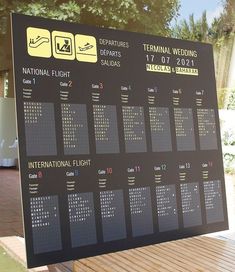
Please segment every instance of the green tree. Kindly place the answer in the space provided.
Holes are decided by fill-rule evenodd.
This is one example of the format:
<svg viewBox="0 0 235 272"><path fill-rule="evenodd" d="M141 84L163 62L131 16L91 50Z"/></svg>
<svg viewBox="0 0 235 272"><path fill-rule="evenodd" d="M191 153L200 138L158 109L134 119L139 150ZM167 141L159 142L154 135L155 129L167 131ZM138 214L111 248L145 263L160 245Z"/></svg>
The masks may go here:
<svg viewBox="0 0 235 272"><path fill-rule="evenodd" d="M209 27L208 25L206 11L204 11L201 17L201 18L196 21L195 22L194 16L192 13L189 17L189 21L185 20L182 21L174 26L172 30L172 35L173 37L187 40L208 42L208 35Z"/></svg>
<svg viewBox="0 0 235 272"><path fill-rule="evenodd" d="M223 11L219 17L214 19L211 25L209 26L207 21L206 12L204 11L201 18L195 22L192 14L189 16L189 20L184 20L175 25L172 30L172 36L178 38L197 41L209 42L217 46L221 46L225 40L229 39L230 37L234 35L235 31L235 0L224 0L220 2L222 2L224 7Z"/></svg>
<svg viewBox="0 0 235 272"><path fill-rule="evenodd" d="M62 20L79 22L80 18L80 5L76 1L70 0L66 1L50 0L45 1L41 0L33 1L25 1L27 0L21 1L14 0L8 1L4 0L0 0L0 32L4 34L6 31L6 25L8 17L10 12L15 12L24 14L29 15L38 16L55 19Z"/></svg>
<svg viewBox="0 0 235 272"><path fill-rule="evenodd" d="M235 24L235 1L233 0L225 0L224 2L223 0L224 6L224 12L221 17L222 17L225 24L229 24L231 28L234 28Z"/></svg>
<svg viewBox="0 0 235 272"><path fill-rule="evenodd" d="M199 37L204 41L207 41L208 39L208 35L209 27L208 25L206 12L205 10L202 15L201 21L199 25L200 25L201 31L201 35L203 36Z"/></svg>
<svg viewBox="0 0 235 272"><path fill-rule="evenodd" d="M96 0L82 0L78 1L72 0L45 0L47 1L39 0L29 1L25 0L21 1L17 0L12 0L8 1L4 0L0 0L0 32L3 33L6 31L6 19L10 11L31 15L68 21L77 22L104 27L108 27L133 31L143 32L151 34L170 35L170 23L173 17L176 16L179 8L179 0L102 0L104 1Z"/></svg>

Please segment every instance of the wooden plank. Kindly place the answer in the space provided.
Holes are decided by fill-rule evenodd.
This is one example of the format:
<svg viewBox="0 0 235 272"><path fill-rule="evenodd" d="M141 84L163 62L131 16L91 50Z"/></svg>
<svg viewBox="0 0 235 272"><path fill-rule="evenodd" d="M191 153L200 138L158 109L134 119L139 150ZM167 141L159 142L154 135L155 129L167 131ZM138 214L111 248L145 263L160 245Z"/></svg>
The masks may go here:
<svg viewBox="0 0 235 272"><path fill-rule="evenodd" d="M134 262L130 260L130 258L125 257L121 254L119 253L121 252L116 252L118 253L113 253L111 254L113 258L114 258L118 261L123 263L124 264L129 267L130 266L134 269L135 269L136 272L141 272L145 271L148 272L148 270L143 270L144 268L141 264L141 260L137 261L139 262Z"/></svg>
<svg viewBox="0 0 235 272"><path fill-rule="evenodd" d="M172 271L183 272L182 269L182 268L174 266L176 265L174 264L169 260L161 256L160 256L157 254L149 252L144 248L139 248L136 250L140 251L141 254L145 256L145 255L150 256L156 260L156 262L162 262L160 263L164 264L165 271Z"/></svg>
<svg viewBox="0 0 235 272"><path fill-rule="evenodd" d="M214 242L206 239L188 239L190 240L184 239L191 243L196 244L201 246L206 245L206 248L211 248L211 250L215 249L217 253L218 249L220 249L222 251L226 250L225 251L226 255L233 256L235 256L235 254L234 249L235 245L232 245L230 243L226 243L226 242L222 244L221 243L217 244L217 239L213 239L215 240ZM231 249L230 244L232 247ZM220 241L223 242L225 241Z"/></svg>
<svg viewBox="0 0 235 272"><path fill-rule="evenodd" d="M195 250L195 246L198 247L196 250L198 253L202 255L202 250L204 256L211 257L211 261L215 260L213 261L216 263L216 267L220 265L226 269L228 269L225 271L235 271L235 264L234 259L235 259L233 255L228 254L228 247L233 251L235 250L235 246L225 241L222 241L217 239L205 237L206 238L202 237L195 237L197 238L193 238L185 239L181 240L180 243L185 246L187 245L189 249L193 249L194 252ZM218 246L214 245L216 244L221 246L222 246L219 251ZM210 242L209 244L205 244L205 240ZM213 244L213 243L215 239L215 244ZM174 241L173 244L175 243Z"/></svg>
<svg viewBox="0 0 235 272"><path fill-rule="evenodd" d="M209 240L207 240L208 237L202 237L207 239L204 239L198 239L194 238L193 240L187 241L187 239L185 239L181 242L183 243L187 242L191 244L192 245L196 245L200 248L202 248L211 252L213 252L217 254L219 254L219 256L225 256L230 259L234 259L235 257L235 245L232 244L228 242L212 238L213 239L212 241L210 237Z"/></svg>
<svg viewBox="0 0 235 272"><path fill-rule="evenodd" d="M226 254L228 256L234 257L235 249L235 245L229 244L220 244L222 243L217 244L215 240L215 242L214 245L211 241L203 240L203 243L202 244L206 245L206 246L211 248L211 250L214 250L216 252L220 251L222 253ZM202 242L200 239L198 242L197 240L197 243Z"/></svg>
<svg viewBox="0 0 235 272"><path fill-rule="evenodd" d="M220 246L224 247L222 246L230 246L234 249L233 251L235 250L234 246L235 245L231 243L231 242L216 238L209 237L205 236L201 236L197 237L189 238L189 240L193 240L200 241L206 242L205 241L214 245Z"/></svg>
<svg viewBox="0 0 235 272"><path fill-rule="evenodd" d="M104 265L105 266L98 264L100 263L96 261L91 259L92 258L89 258L81 260L81 263L93 270L97 272L105 272L103 271L109 272L113 272L109 269L108 268L108 267Z"/></svg>
<svg viewBox="0 0 235 272"><path fill-rule="evenodd" d="M184 250L181 248L177 250L179 251L172 250L170 247L170 251L166 246L157 247L159 253L160 250L163 254L170 256L173 260L173 258L183 264L184 264L184 266L187 270L185 271L197 271L201 268L202 268L196 261L195 264L192 260L192 258L190 259L185 258L185 255L181 253ZM210 271L208 268L208 272Z"/></svg>
<svg viewBox="0 0 235 272"><path fill-rule="evenodd" d="M117 253L121 256L122 256L135 263L139 266L143 268L143 271L150 272L155 271L159 272L163 271L161 267L161 265L152 264L152 263L144 259L143 256L140 258L136 257L136 253L135 255L136 250L132 251L129 251Z"/></svg>
<svg viewBox="0 0 235 272"><path fill-rule="evenodd" d="M141 253L141 251L137 249L133 249L134 253L137 257L142 259L143 258L147 261L151 262L152 265L155 266L157 265L159 268L157 268L161 271L177 272L181 271L174 267L176 266L172 267L172 264L168 261L160 257L156 256L156 254L152 254L144 251L144 249Z"/></svg>
<svg viewBox="0 0 235 272"><path fill-rule="evenodd" d="M117 259L112 256L112 254L106 254L108 255L103 255L102 258L106 258L105 259L110 261L110 262L115 264L119 266L127 272L135 272L135 270L132 266L128 265L128 266L124 263Z"/></svg>
<svg viewBox="0 0 235 272"><path fill-rule="evenodd" d="M137 250L141 251L140 252L140 253L148 255L152 257L157 261L159 261L166 265L164 266L165 270L166 271L172 271L173 268L173 271L181 272L185 272L185 270L181 267L175 265L169 258L164 258L166 257L159 254L156 254L156 252L152 252L147 250L147 248L138 248Z"/></svg>
<svg viewBox="0 0 235 272"><path fill-rule="evenodd" d="M231 259L229 256L227 256L217 249L217 251L215 251L209 247L208 246L206 247L199 246L192 243L189 246L189 244L187 245L186 243L185 247L191 248L193 250L197 250L202 254L207 257L213 259L217 261L220 260L227 264L227 263L231 263L234 267L234 261L231 262ZM233 258L232 258L233 261L235 259Z"/></svg>
<svg viewBox="0 0 235 272"><path fill-rule="evenodd" d="M193 266L196 267L200 268L200 266L205 269L205 268L209 271L215 271L215 269L222 272L225 271L229 271L233 272L234 270L229 269L229 266L227 266L226 262L218 262L219 258L219 255L216 263L215 261L215 257L214 259L210 256L208 250L207 254L204 253L197 247L192 248L192 247L183 244L183 243L179 244L175 243L170 243L172 244L164 245L162 246L166 248L166 251L171 251L176 255L180 257L181 255L181 259L185 262L188 258L189 264L190 266L190 259L191 261L191 265L195 265Z"/></svg>
<svg viewBox="0 0 235 272"><path fill-rule="evenodd" d="M73 268L73 272L93 272L95 271L91 269L83 264L79 261L76 261L74 264Z"/></svg>
<svg viewBox="0 0 235 272"><path fill-rule="evenodd" d="M175 267L176 267L182 272L193 272L198 271L191 267L190 267L186 264L181 261L178 260L175 255L170 253L166 254L164 251L163 253L159 247L155 248L151 246L149 246L144 249L151 252L153 252L152 253L162 257L163 258L168 260L172 263L173 263Z"/></svg>
<svg viewBox="0 0 235 272"><path fill-rule="evenodd" d="M204 261L199 258L201 257L196 256L192 256L192 251L188 251L184 248L182 246L175 244L174 247L172 243L171 245L166 245L162 246L163 250L168 254L168 252L170 252L175 255L176 258L191 267L192 267L197 270L200 269L205 269L205 262L202 262ZM214 267L209 265L208 267L207 265L208 272L214 272Z"/></svg>
<svg viewBox="0 0 235 272"><path fill-rule="evenodd" d="M201 254L204 254L204 256L207 256L217 260L220 259L220 260L233 265L232 267L234 267L234 262L235 256L229 256L225 254L225 253L221 251L215 250L209 246L205 245L201 245L201 241L200 243L195 243L195 241L182 241L182 244L187 248L189 248L193 250L199 250Z"/></svg>
<svg viewBox="0 0 235 272"><path fill-rule="evenodd" d="M75 262L74 267L74 272L235 272L235 245L229 242L209 237L201 236L168 242L160 244L113 253L80 260Z"/></svg>
<svg viewBox="0 0 235 272"><path fill-rule="evenodd" d="M206 242L211 243L209 244L215 245L219 247L229 247L231 250L231 252L235 253L235 243L234 245L231 241L227 241L216 238L208 237L204 236L206 237L196 237L194 239L198 241L202 241L202 238L203 238L203 241Z"/></svg>
<svg viewBox="0 0 235 272"><path fill-rule="evenodd" d="M121 267L120 266L119 264L115 264L112 260L111 258L110 260L104 257L107 255L102 255L100 256L95 257L95 263L97 260L101 263L110 267L112 270L113 272L117 271L115 272L126 272L127 270Z"/></svg>

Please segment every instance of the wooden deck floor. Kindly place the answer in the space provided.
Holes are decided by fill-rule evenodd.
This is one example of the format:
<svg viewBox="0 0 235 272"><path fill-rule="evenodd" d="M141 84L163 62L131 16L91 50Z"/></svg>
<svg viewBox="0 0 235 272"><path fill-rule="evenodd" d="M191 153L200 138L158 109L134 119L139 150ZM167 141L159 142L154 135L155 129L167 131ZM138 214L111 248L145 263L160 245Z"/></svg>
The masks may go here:
<svg viewBox="0 0 235 272"><path fill-rule="evenodd" d="M18 170L10 169L0 169L0 237L17 235L18 236L23 236L22 212L21 207L20 185L19 174Z"/></svg>
<svg viewBox="0 0 235 272"><path fill-rule="evenodd" d="M74 263L74 272L154 272L205 272L235 272L235 244L230 242L208 237L200 236L201 237L196 237L149 246L100 256L83 259Z"/></svg>

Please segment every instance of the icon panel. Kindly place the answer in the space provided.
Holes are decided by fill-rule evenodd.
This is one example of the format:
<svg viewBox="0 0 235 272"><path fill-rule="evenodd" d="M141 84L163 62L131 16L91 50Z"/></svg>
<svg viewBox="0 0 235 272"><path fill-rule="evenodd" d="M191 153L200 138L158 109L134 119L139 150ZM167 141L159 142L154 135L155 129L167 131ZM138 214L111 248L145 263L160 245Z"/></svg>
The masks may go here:
<svg viewBox="0 0 235 272"><path fill-rule="evenodd" d="M76 36L75 34L76 53L76 57L78 61L85 62L96 63L97 61L97 49L96 38L92 36L77 34Z"/></svg>
<svg viewBox="0 0 235 272"><path fill-rule="evenodd" d="M29 55L32 56L37 57L50 58L52 54L51 49L51 38L50 33L48 30L39 28L29 27L27 29L27 50Z"/></svg>
<svg viewBox="0 0 235 272"><path fill-rule="evenodd" d="M53 31L52 34L52 40L53 52L53 56L58 59L73 60L75 59L74 40L74 37L72 33L56 31Z"/></svg>

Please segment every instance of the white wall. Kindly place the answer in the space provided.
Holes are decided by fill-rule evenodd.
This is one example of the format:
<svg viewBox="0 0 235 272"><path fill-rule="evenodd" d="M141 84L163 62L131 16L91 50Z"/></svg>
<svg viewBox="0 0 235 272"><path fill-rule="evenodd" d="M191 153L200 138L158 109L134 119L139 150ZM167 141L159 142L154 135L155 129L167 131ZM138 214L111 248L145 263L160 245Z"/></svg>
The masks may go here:
<svg viewBox="0 0 235 272"><path fill-rule="evenodd" d="M10 148L10 146L12 146L16 139L16 126L15 107L15 103L14 98L0 98L0 166L13 166L12 163L14 164L17 157L17 148Z"/></svg>

